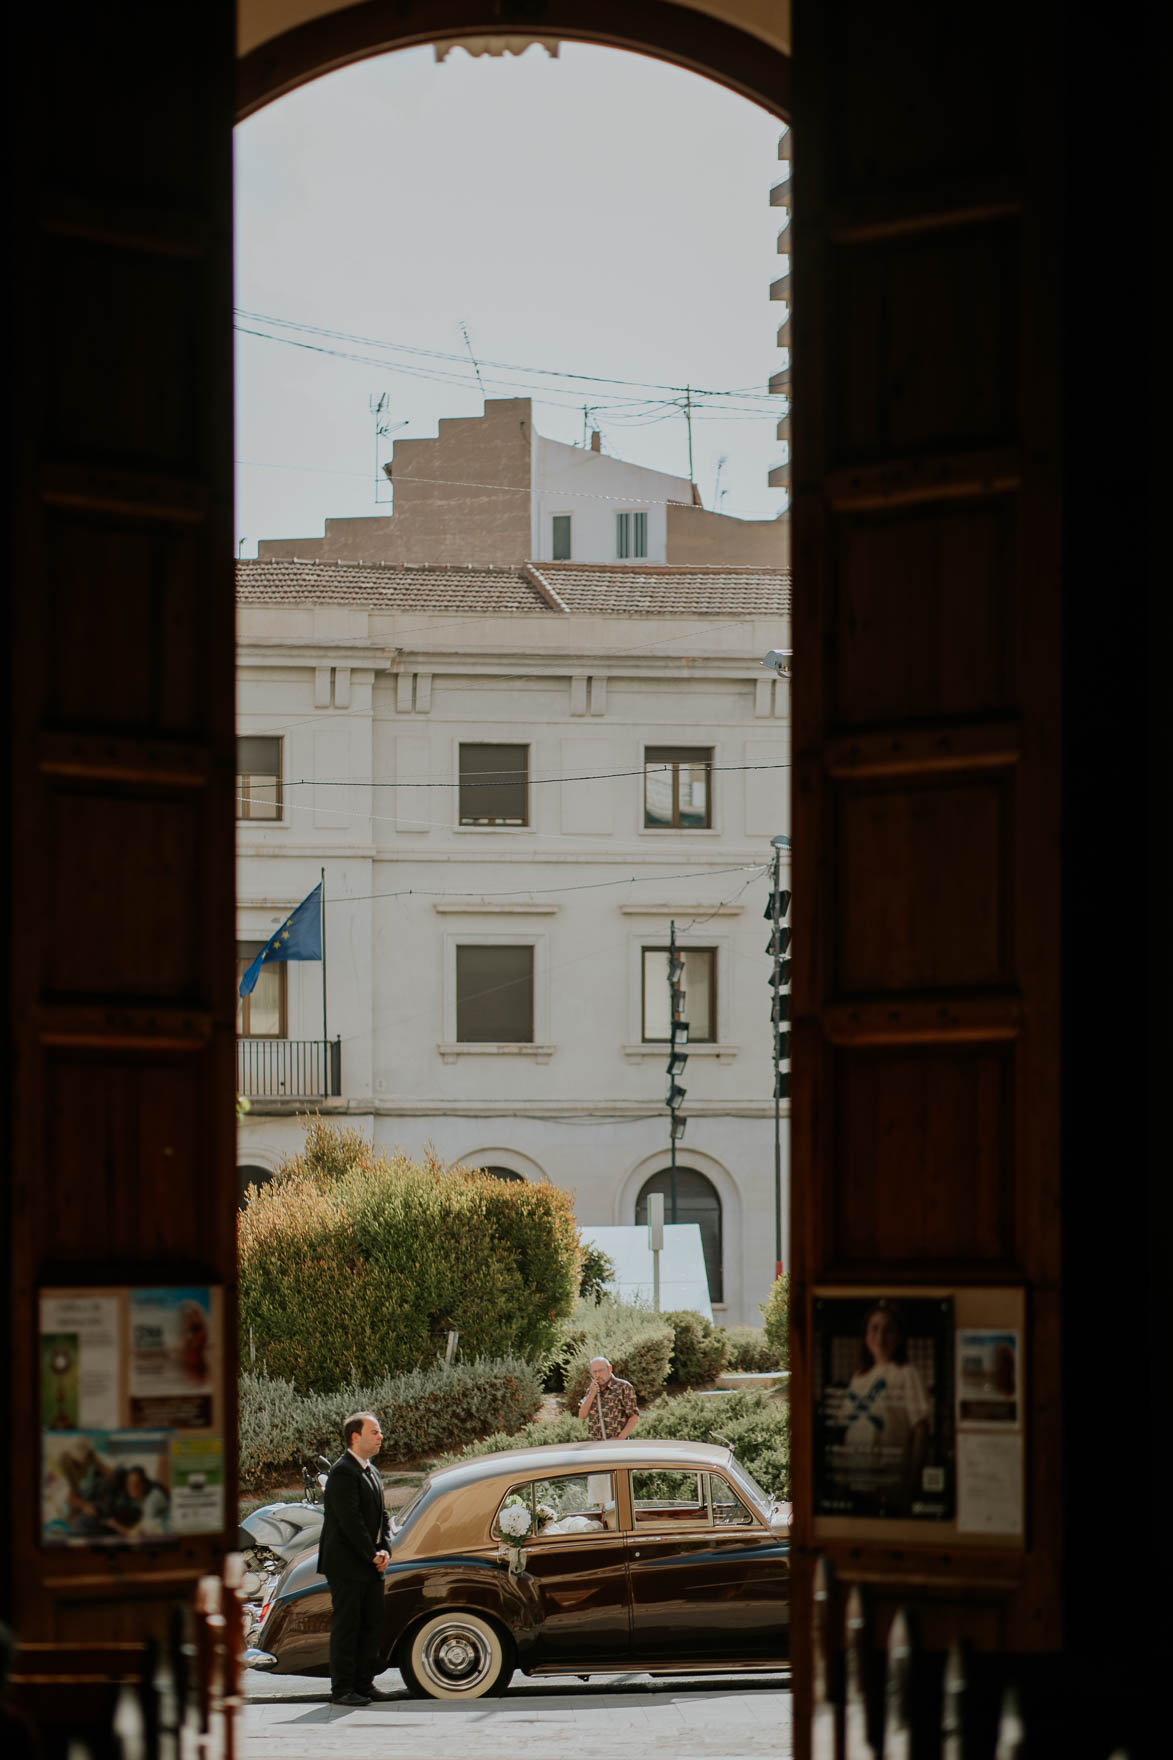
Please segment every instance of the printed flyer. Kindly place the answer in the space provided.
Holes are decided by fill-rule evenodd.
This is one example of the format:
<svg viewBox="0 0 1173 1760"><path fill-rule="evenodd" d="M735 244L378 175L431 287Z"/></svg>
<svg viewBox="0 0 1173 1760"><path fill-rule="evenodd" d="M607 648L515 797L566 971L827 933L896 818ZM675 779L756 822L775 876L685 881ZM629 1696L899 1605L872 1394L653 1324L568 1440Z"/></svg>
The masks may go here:
<svg viewBox="0 0 1173 1760"><path fill-rule="evenodd" d="M202 1288L131 1289L130 1294L130 1418L135 1425L162 1425L174 1429L206 1429L213 1423L214 1361L210 1289Z"/></svg>
<svg viewBox="0 0 1173 1760"><path fill-rule="evenodd" d="M40 1320L41 1423L43 1430L116 1429L122 1421L119 1328L120 1304L117 1295L90 1294L42 1298Z"/></svg>
<svg viewBox="0 0 1173 1760"><path fill-rule="evenodd" d="M165 1432L81 1430L73 1432L46 1431L43 1436L42 1485L42 1542L48 1546L139 1543L165 1537L171 1532L171 1503L169 1439Z"/></svg>
<svg viewBox="0 0 1173 1760"><path fill-rule="evenodd" d="M223 1438L176 1435L171 1441L172 1527L176 1534L217 1533L224 1526Z"/></svg>

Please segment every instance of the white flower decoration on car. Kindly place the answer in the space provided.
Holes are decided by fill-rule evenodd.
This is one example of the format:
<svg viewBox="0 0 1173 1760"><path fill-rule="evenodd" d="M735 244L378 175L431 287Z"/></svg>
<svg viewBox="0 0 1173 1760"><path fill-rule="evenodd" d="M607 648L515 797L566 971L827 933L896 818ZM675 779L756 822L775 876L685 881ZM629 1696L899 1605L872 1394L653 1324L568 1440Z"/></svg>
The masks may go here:
<svg viewBox="0 0 1173 1760"><path fill-rule="evenodd" d="M498 1524L500 1531L511 1539L519 1539L529 1531L531 1524L531 1516L529 1510L521 1505L511 1505L501 1511Z"/></svg>

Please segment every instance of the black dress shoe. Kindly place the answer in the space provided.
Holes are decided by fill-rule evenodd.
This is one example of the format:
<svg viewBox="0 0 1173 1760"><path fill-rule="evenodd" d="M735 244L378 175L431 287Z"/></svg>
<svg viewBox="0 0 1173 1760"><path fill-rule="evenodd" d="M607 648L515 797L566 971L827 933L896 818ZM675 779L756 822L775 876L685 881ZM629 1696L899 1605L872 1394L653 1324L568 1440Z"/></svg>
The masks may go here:
<svg viewBox="0 0 1173 1760"><path fill-rule="evenodd" d="M370 1703L370 1699L366 1694L356 1691L351 1691L344 1694L331 1694L332 1703L355 1707L364 1706Z"/></svg>
<svg viewBox="0 0 1173 1760"><path fill-rule="evenodd" d="M379 1689L372 1684L359 1689L370 1701L387 1701L395 1697L393 1693Z"/></svg>

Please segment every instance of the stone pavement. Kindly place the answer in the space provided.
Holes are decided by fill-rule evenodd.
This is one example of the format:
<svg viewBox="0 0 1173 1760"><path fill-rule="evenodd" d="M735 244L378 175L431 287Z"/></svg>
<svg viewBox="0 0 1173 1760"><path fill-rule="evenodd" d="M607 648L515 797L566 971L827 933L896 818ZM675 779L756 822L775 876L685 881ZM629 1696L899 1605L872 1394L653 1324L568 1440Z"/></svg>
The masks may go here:
<svg viewBox="0 0 1173 1760"><path fill-rule="evenodd" d="M396 1671L387 1671L378 1684L397 1697L350 1711L324 1702L322 1681L248 1673L236 1751L242 1760L402 1760L566 1760L643 1760L750 1760L763 1755L785 1760L792 1752L791 1702L787 1675L651 1677L643 1674L592 1678L516 1676L505 1696L458 1704L409 1698Z"/></svg>

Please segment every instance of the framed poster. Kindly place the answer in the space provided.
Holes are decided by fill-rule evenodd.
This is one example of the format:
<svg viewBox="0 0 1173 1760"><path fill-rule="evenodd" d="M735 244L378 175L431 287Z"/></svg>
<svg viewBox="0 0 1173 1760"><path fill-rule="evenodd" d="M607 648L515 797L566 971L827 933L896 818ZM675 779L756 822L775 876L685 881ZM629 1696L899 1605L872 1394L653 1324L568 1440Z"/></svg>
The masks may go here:
<svg viewBox="0 0 1173 1760"><path fill-rule="evenodd" d="M953 1301L947 1296L877 1290L870 1293L824 1294L814 1296L812 1369L815 1515L920 1522L951 1522L955 1501L953 1372L954 1366Z"/></svg>

